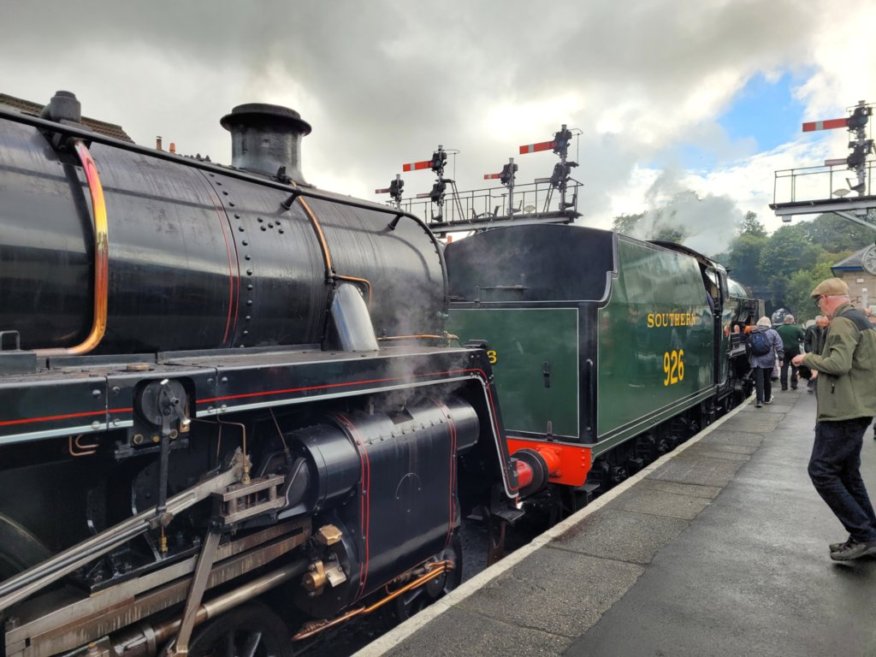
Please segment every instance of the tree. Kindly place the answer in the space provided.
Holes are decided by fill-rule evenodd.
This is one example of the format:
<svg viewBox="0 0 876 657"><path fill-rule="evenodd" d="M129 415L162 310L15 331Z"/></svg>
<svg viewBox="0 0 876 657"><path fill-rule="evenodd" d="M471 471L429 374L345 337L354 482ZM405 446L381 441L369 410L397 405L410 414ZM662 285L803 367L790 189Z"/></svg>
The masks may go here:
<svg viewBox="0 0 876 657"><path fill-rule="evenodd" d="M747 211L741 223L739 231L740 236L745 235L756 237L766 237L767 233L765 228L761 222L757 218L757 214L751 211Z"/></svg>
<svg viewBox="0 0 876 657"><path fill-rule="evenodd" d="M776 305L784 305L789 283L794 272L800 269L812 269L821 251L820 248L810 243L804 230L799 226L783 226L770 236L769 240L760 255L760 266L771 294L772 300Z"/></svg>
<svg viewBox="0 0 876 657"><path fill-rule="evenodd" d="M812 318L818 313L818 308L813 303L810 295L813 288L821 281L832 276L830 267L842 256L824 251L819 256L814 266L808 269L798 269L789 279L783 305L792 312L799 323Z"/></svg>
<svg viewBox="0 0 876 657"><path fill-rule="evenodd" d="M761 287L762 278L761 267L761 254L768 241L767 237L744 232L732 242L730 249L724 258L720 260L731 273L733 278L749 286L756 287Z"/></svg>
<svg viewBox="0 0 876 657"><path fill-rule="evenodd" d="M753 212L748 212L742 222L738 237L733 241L727 253L716 258L729 269L732 277L751 288L755 294L765 300L769 311L784 305L802 319L812 317L816 312L809 298L810 291L820 281L831 276L830 267L853 252L872 243L873 232L832 214L820 214L815 220L782 227L769 236Z"/></svg>
<svg viewBox="0 0 876 657"><path fill-rule="evenodd" d="M817 244L827 251L836 253L844 251L855 251L873 243L874 234L872 230L832 213L825 213L818 216L813 221L799 223L811 243Z"/></svg>

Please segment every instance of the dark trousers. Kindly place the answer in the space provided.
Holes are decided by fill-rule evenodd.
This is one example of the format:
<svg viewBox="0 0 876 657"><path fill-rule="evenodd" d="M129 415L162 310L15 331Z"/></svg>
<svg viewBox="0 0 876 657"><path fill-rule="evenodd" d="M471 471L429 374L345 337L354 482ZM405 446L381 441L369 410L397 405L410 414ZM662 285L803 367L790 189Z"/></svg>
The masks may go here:
<svg viewBox="0 0 876 657"><path fill-rule="evenodd" d="M784 354L784 358L780 370L780 381L782 390L787 390L788 386L788 370L791 369L791 387L795 390L798 386L798 373L797 368L791 364L791 359L800 353L796 351L786 351Z"/></svg>
<svg viewBox="0 0 876 657"><path fill-rule="evenodd" d="M863 436L872 418L867 417L840 421L821 421L816 424L814 445L808 468L808 473L817 491L849 533L852 539L859 542L876 541L876 516L860 473L861 453Z"/></svg>
<svg viewBox="0 0 876 657"><path fill-rule="evenodd" d="M757 402L760 403L771 399L771 378L772 368L764 368L756 367L754 369L756 396Z"/></svg>

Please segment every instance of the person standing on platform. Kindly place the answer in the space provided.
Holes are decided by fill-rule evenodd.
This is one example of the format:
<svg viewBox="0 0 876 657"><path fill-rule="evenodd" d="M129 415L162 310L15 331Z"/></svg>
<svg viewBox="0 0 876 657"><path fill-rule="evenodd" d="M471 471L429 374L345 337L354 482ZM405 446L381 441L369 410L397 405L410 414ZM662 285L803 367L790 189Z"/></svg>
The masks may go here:
<svg viewBox="0 0 876 657"><path fill-rule="evenodd" d="M764 316L757 321L756 325L748 337L748 343L749 363L755 377L756 401L756 407L761 408L763 404L772 404L771 375L777 360L781 360L783 356L783 347L781 339L776 331L772 329L770 319Z"/></svg>
<svg viewBox="0 0 876 657"><path fill-rule="evenodd" d="M788 314L784 317L783 324L776 330L781 338L783 345L784 357L781 361L780 375L781 391L787 391L789 382L788 373L789 368L791 370L790 383L792 389L796 390L798 386L798 377L797 368L791 363L791 359L801 353L801 346L804 340L804 333L802 328L795 324L795 320L793 315Z"/></svg>
<svg viewBox="0 0 876 657"><path fill-rule="evenodd" d="M829 278L817 285L811 293L822 313L831 319L821 354L809 353L793 358L795 366L803 364L819 373L816 389L817 403L817 417L813 449L808 468L808 472L816 490L849 533L848 541L830 545L830 558L836 561L847 561L870 555L876 555L876 515L860 473L861 453L864 434L876 412L876 330L861 311L851 307L847 284L839 278Z"/></svg>
<svg viewBox="0 0 876 657"><path fill-rule="evenodd" d="M805 353L811 353L820 354L824 344L824 340L828 323L828 319L822 315L816 315L814 324L808 327L805 332L804 341L804 349ZM816 379L817 373L815 373L808 379L807 388L808 393L815 393Z"/></svg>

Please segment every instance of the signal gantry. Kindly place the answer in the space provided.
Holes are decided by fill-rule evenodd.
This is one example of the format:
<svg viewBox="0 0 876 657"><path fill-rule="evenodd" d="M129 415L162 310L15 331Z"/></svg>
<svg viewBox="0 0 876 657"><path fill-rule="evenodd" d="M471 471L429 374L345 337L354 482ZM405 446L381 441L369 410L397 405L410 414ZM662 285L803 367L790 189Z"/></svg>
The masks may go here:
<svg viewBox="0 0 876 657"><path fill-rule="evenodd" d="M774 200L770 207L785 222L790 222L793 215L832 212L861 225L876 230L876 198L873 194L872 181L874 162L870 157L874 152L874 140L868 137L867 130L873 107L862 99L849 110L849 117L806 122L802 123L802 132L809 132L845 128L850 134L848 145L850 152L847 156L825 160L823 166L775 171ZM855 173L854 179L846 178L846 187L835 189L836 167L842 167Z"/></svg>

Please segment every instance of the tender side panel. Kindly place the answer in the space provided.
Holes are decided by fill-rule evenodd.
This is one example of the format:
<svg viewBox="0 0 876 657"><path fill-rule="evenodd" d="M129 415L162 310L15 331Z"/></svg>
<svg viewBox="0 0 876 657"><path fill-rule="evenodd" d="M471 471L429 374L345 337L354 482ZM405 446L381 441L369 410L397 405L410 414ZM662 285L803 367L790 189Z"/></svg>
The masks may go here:
<svg viewBox="0 0 876 657"><path fill-rule="evenodd" d="M690 256L618 236L617 245L619 264L617 278L613 281L610 301L598 311L598 395L597 434L600 441L618 442L708 397L714 391L714 339L712 313L696 260Z"/></svg>
<svg viewBox="0 0 876 657"><path fill-rule="evenodd" d="M449 330L464 340L485 340L488 344L488 355L492 363L506 427L510 432L540 435L550 433L566 439L577 440L580 435L579 396L579 339L578 310L574 308L457 308L450 311Z"/></svg>

